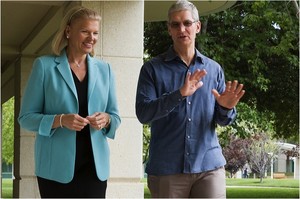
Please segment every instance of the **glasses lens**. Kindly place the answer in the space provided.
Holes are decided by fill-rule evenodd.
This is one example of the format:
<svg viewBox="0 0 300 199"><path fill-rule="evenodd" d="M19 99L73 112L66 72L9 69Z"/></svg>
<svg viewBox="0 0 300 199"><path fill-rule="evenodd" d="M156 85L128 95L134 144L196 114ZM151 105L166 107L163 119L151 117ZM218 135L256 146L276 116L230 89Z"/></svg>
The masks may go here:
<svg viewBox="0 0 300 199"><path fill-rule="evenodd" d="M172 28L176 28L180 27L180 23L178 22L171 22L170 25Z"/></svg>
<svg viewBox="0 0 300 199"><path fill-rule="evenodd" d="M178 28L182 25L181 24L180 22L171 22L170 24L171 28L177 29ZM185 27L189 27L193 25L192 24L195 22L188 20L187 20L182 23Z"/></svg>
<svg viewBox="0 0 300 199"><path fill-rule="evenodd" d="M192 21L186 20L188 21L184 21L183 24L185 27L189 27L194 23Z"/></svg>

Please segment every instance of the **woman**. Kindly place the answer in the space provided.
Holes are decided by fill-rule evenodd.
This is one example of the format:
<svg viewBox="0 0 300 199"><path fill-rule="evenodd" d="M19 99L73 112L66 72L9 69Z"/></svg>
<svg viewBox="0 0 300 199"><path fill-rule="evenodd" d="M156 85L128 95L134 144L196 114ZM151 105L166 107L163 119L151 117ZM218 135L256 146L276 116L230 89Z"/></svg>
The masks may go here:
<svg viewBox="0 0 300 199"><path fill-rule="evenodd" d="M65 16L53 41L52 48L55 55L43 56L36 59L23 98L20 114L18 119L22 128L36 133L35 154L35 172L37 176L40 193L42 198L49 197L94 197L105 198L107 182L109 175L109 149L106 137L114 139L116 130L121 122L118 112L115 89L114 77L109 64L92 57L94 53L94 48L99 36L99 25L101 18L95 11L82 7L74 7Z"/></svg>

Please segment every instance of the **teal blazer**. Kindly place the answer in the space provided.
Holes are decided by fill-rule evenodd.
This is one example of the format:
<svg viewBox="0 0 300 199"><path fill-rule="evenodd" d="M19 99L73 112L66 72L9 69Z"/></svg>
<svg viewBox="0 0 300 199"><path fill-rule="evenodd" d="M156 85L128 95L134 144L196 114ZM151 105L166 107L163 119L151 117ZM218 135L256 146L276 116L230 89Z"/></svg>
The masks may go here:
<svg viewBox="0 0 300 199"><path fill-rule="evenodd" d="M43 56L36 59L23 96L21 108L18 120L21 127L32 132L36 132L35 149L35 174L40 177L64 183L70 182L73 178L75 165L76 141L76 132L65 128L58 128L52 129L52 125L56 114L79 113L79 107L77 94L71 71L65 51L64 50L61 56ZM109 175L109 148L107 138L114 139L116 131L121 122L118 111L114 77L110 65L93 57L87 56L88 72L88 110L90 115L96 112L105 112L111 115L111 124L109 129L96 130L90 126L90 131L95 164L98 178L103 181L108 179Z"/></svg>

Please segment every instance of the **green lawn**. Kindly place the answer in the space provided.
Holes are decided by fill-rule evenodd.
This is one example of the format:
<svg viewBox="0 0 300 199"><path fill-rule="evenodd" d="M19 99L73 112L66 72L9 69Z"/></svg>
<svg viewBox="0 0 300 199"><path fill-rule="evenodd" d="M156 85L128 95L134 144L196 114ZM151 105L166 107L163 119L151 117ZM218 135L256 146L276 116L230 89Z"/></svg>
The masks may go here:
<svg viewBox="0 0 300 199"><path fill-rule="evenodd" d="M261 184L259 179L253 179L249 178L247 179L226 179L226 185L229 186L249 186L268 187L278 187L295 188L299 188L299 180L289 179L263 179L263 180Z"/></svg>
<svg viewBox="0 0 300 199"><path fill-rule="evenodd" d="M299 198L299 180L289 179L264 179L262 183L259 182L259 179L226 179L227 189L226 187L227 194L227 198ZM152 198L146 184L146 180L144 180L145 185L144 192L144 198Z"/></svg>
<svg viewBox="0 0 300 199"><path fill-rule="evenodd" d="M227 187L227 198L299 198L299 180L287 179L263 179L263 183L259 183L259 179L226 179ZM12 180L3 179L2 184L2 198L12 198ZM144 198L152 198L146 184L146 180L144 178L142 183L145 183L144 194Z"/></svg>
<svg viewBox="0 0 300 199"><path fill-rule="evenodd" d="M12 198L12 180L10 179L2 179L2 198Z"/></svg>
<svg viewBox="0 0 300 199"><path fill-rule="evenodd" d="M227 198L299 198L299 189L295 188L281 188L277 187L269 188L240 188L236 187L232 188L233 187L229 187L226 189L227 193Z"/></svg>

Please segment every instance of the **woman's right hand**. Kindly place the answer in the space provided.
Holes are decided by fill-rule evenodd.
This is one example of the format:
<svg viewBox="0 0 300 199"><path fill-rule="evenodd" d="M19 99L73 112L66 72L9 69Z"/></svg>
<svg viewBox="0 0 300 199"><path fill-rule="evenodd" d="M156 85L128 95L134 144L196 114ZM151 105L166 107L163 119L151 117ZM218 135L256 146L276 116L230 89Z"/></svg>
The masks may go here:
<svg viewBox="0 0 300 199"><path fill-rule="evenodd" d="M71 130L80 131L87 125L91 122L85 118L84 118L77 114L65 114L63 115L58 115L60 119L60 124L65 128L67 128Z"/></svg>

